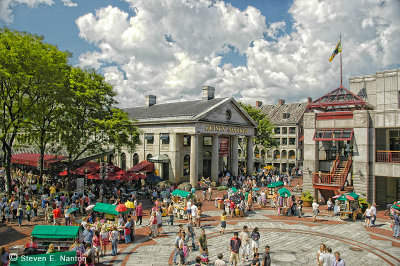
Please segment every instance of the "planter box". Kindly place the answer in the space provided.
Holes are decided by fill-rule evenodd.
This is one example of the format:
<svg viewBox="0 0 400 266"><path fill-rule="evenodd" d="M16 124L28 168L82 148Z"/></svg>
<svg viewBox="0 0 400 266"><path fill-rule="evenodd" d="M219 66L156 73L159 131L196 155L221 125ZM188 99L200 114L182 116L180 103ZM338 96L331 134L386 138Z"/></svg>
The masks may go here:
<svg viewBox="0 0 400 266"><path fill-rule="evenodd" d="M311 207L312 206L312 202L307 201L303 201L303 206L306 207Z"/></svg>

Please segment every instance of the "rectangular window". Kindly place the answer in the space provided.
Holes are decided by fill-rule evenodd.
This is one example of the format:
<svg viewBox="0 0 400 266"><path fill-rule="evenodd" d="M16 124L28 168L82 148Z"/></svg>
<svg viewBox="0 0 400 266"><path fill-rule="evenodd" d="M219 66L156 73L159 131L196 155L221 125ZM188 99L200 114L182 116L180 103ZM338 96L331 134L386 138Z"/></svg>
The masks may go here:
<svg viewBox="0 0 400 266"><path fill-rule="evenodd" d="M398 130L391 130L390 132L389 130L390 146L390 151L400 151L400 131Z"/></svg>
<svg viewBox="0 0 400 266"><path fill-rule="evenodd" d="M275 134L280 134L280 127L276 127L275 130Z"/></svg>
<svg viewBox="0 0 400 266"><path fill-rule="evenodd" d="M287 127L282 127L282 134L287 134Z"/></svg>
<svg viewBox="0 0 400 266"><path fill-rule="evenodd" d="M184 135L183 138L183 145L186 146L190 146L190 136L188 135Z"/></svg>
<svg viewBox="0 0 400 266"><path fill-rule="evenodd" d="M289 138L289 145L295 145L296 141L295 142L295 138Z"/></svg>
<svg viewBox="0 0 400 266"><path fill-rule="evenodd" d="M287 138L282 138L282 145L287 145Z"/></svg>
<svg viewBox="0 0 400 266"><path fill-rule="evenodd" d="M152 145L154 142L154 134L145 134L145 138L147 146L148 145Z"/></svg>
<svg viewBox="0 0 400 266"><path fill-rule="evenodd" d="M212 137L210 136L204 136L203 139L203 146L212 146Z"/></svg>
<svg viewBox="0 0 400 266"><path fill-rule="evenodd" d="M296 134L296 127L290 127L289 130L289 134Z"/></svg>
<svg viewBox="0 0 400 266"><path fill-rule="evenodd" d="M162 143L160 144L165 145L166 145L170 143L170 141L169 134L165 133L167 134L162 134L160 135L160 139Z"/></svg>

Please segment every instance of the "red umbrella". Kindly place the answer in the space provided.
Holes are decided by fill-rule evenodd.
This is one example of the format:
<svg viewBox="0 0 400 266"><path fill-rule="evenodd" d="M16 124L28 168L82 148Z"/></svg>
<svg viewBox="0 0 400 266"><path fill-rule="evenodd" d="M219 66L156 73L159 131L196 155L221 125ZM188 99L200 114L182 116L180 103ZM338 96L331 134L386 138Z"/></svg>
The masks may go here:
<svg viewBox="0 0 400 266"><path fill-rule="evenodd" d="M120 205L119 203L115 209L116 211L121 212L119 213L125 212L127 211L127 207L123 204L120 203Z"/></svg>
<svg viewBox="0 0 400 266"><path fill-rule="evenodd" d="M87 178L90 179L100 180L100 175L96 173L92 173L94 174L89 174L88 173Z"/></svg>
<svg viewBox="0 0 400 266"><path fill-rule="evenodd" d="M62 176L67 176L68 173L67 170L65 170L61 172L57 175Z"/></svg>

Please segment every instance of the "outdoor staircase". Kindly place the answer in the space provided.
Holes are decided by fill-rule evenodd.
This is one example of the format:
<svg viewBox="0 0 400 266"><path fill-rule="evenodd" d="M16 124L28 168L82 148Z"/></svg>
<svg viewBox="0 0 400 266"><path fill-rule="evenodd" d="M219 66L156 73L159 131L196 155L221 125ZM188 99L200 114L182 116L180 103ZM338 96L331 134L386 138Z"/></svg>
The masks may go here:
<svg viewBox="0 0 400 266"><path fill-rule="evenodd" d="M344 157L339 157L338 154L329 173L314 173L313 184L314 188L318 189L325 201L334 196L342 194L341 190L344 190L346 180L351 168L352 161L351 154L348 158Z"/></svg>

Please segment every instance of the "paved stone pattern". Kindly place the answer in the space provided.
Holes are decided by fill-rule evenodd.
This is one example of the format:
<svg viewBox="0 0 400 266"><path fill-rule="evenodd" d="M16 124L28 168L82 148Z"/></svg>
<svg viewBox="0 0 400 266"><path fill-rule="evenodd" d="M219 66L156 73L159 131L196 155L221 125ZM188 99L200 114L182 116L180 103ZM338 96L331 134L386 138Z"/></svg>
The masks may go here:
<svg viewBox="0 0 400 266"><path fill-rule="evenodd" d="M339 251L347 265L399 265L400 249L391 245L391 241L377 240L371 239L364 227L362 221L350 222L342 224L331 224L285 221L289 223L273 219L269 219L264 215L275 215L273 210L263 210L251 214L242 220L236 220L234 225L228 223L227 232L223 235L219 233L219 221L204 222L208 239L209 254L211 262L215 261L219 252L223 253L225 262L229 260L229 240L235 231L239 232L244 225L248 226L250 231L257 226L260 230L261 235L259 252L262 252L264 246L268 244L271 248L272 265L316 265L316 255L320 244L324 243L335 251ZM141 245L137 243L128 246L112 265L167 265L174 248L174 241L178 227L165 225L164 228L168 236L154 239L156 245ZM189 265L194 264L195 257L199 255L198 251L190 252L187 261ZM213 211L203 213L210 216L219 216L221 212ZM330 217L325 219L340 221L338 217ZM200 236L200 230L196 228L196 236ZM389 228L389 224L385 224L382 228ZM249 265L248 261L239 265ZM134 248L134 252L130 253Z"/></svg>

